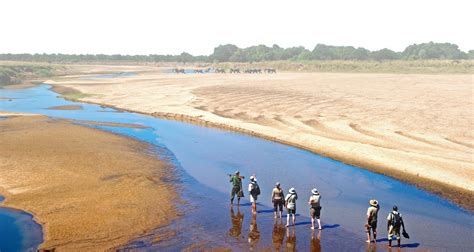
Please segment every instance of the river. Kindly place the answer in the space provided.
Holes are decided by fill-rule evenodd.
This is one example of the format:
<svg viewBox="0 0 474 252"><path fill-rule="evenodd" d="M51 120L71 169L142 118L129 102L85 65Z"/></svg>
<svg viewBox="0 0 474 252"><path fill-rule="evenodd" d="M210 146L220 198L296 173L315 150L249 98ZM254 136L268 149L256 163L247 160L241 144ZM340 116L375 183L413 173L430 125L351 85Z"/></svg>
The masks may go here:
<svg viewBox="0 0 474 252"><path fill-rule="evenodd" d="M386 246L386 218L393 205L397 205L404 218L411 240L403 239L402 244L405 249L418 249L440 251L474 251L473 214L443 198L394 179L352 166L296 148L250 136L218 129L205 127L133 113L119 111L101 106L67 101L59 97L46 84L30 88L17 90L1 90L1 96L11 100L0 100L0 110L43 114L53 117L106 122L139 124L150 127L143 129L88 125L97 128L132 137L153 144L160 149L160 158L168 160L175 165L176 180L174 181L183 200L178 206L183 216L167 227L160 228L148 236L138 238L122 248L173 250L187 248L204 249L218 247L232 248L236 250L294 248L301 250L318 249L327 251L342 250L366 250L364 226L369 199L376 198L380 201L378 243L379 248ZM230 183L227 174L239 170L245 177L244 189L248 183L248 177L255 173L262 191L256 219L252 218L248 200L239 208L229 206ZM297 205L297 228L286 229L274 221L270 198L272 187L278 180L286 192L291 187L296 188L299 198ZM322 213L323 231L311 232L307 202L313 187L318 188L322 196ZM81 105L84 110L48 110L50 106ZM156 243L153 239L166 233L175 234L169 239ZM32 238L28 230L20 229L20 236ZM1 208L0 215L9 210Z"/></svg>

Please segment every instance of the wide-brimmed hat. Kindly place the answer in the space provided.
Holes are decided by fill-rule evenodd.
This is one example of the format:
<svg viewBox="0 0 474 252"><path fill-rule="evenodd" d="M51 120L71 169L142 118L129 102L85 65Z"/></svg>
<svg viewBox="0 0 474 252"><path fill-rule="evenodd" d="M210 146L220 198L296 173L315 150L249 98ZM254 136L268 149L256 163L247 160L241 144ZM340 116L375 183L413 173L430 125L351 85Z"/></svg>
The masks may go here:
<svg viewBox="0 0 474 252"><path fill-rule="evenodd" d="M369 204L372 206L377 207L378 205L378 201L374 199L373 199L369 201Z"/></svg>
<svg viewBox="0 0 474 252"><path fill-rule="evenodd" d="M311 194L318 195L319 195L319 191L315 188L313 188L311 192L313 193Z"/></svg>
<svg viewBox="0 0 474 252"><path fill-rule="evenodd" d="M290 194L295 194L296 192L295 188L290 188L289 191Z"/></svg>

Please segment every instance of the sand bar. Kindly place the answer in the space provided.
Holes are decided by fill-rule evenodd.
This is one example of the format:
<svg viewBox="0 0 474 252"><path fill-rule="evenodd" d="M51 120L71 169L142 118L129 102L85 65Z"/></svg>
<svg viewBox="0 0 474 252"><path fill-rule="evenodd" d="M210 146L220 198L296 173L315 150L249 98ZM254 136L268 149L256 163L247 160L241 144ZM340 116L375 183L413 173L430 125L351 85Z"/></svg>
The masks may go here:
<svg viewBox="0 0 474 252"><path fill-rule="evenodd" d="M0 121L0 165L0 193L6 197L3 206L21 209L33 214L38 222L43 225L44 237L43 249L56 249L62 251L102 251L122 245L133 238L145 235L153 229L166 225L177 216L174 203L177 198L173 186L162 181L173 176L172 166L157 159L149 145L135 140L61 120L57 120L41 116L16 116Z"/></svg>
<svg viewBox="0 0 474 252"><path fill-rule="evenodd" d="M473 88L472 75L372 74L350 73L280 73L273 75L224 74L188 75L163 74L159 69L152 71L148 68L137 75L126 78L115 78L104 80L87 80L67 77L50 83L63 89L67 88L94 95L80 98L80 100L158 116L235 130L300 147L338 160L392 176L413 183L462 203L466 198L456 198L460 194L472 199L474 194L474 151L473 147L474 137Z"/></svg>
<svg viewBox="0 0 474 252"><path fill-rule="evenodd" d="M63 106L56 106L50 107L47 109L54 110L82 110L83 108L82 106L78 105L65 105Z"/></svg>

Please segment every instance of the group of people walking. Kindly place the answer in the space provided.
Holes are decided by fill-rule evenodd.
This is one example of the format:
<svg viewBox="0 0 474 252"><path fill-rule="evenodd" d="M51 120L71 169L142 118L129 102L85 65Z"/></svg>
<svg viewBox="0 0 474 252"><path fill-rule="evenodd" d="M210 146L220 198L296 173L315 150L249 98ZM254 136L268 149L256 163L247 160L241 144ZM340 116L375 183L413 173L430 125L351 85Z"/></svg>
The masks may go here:
<svg viewBox="0 0 474 252"><path fill-rule="evenodd" d="M278 181L273 189L271 198L274 208L274 218L283 218L283 208L285 207L287 211L287 218L286 227L290 226L290 217L292 221L291 223L294 227L296 219L296 201L299 199L295 188L290 188L286 196ZM321 196L319 192L316 188L313 188L308 203L310 207L311 224L311 229L315 229L315 222L317 221L319 230L322 229L320 218L321 207L320 202ZM244 194L242 185L242 181L245 177L240 175L240 171L236 171L234 175L229 175L232 186L230 202L232 206L237 195L237 204L240 204L240 199L244 197ZM257 214L257 201L258 197L261 193L259 185L258 185L256 176L252 175L250 178L250 182L248 186L248 190L250 197L250 201L252 205L252 213Z"/></svg>
<svg viewBox="0 0 474 252"><path fill-rule="evenodd" d="M299 198L295 188L290 188L286 196L278 181L272 191L271 198L273 204L274 218L283 218L283 208L286 208L287 213L286 218L286 227L290 227L290 218L291 220L291 225L295 226L296 216L296 202ZM388 246L392 247L392 240L395 236L399 247L401 242L400 230L403 228L403 236L410 238L406 232L402 216L398 211L398 207L393 205L393 210L389 214L387 218ZM321 196L319 191L313 187L308 202L311 221L311 229L315 230L317 222L318 230L322 229L320 217L321 213ZM377 200L374 199L369 201L369 207L367 211L367 223L365 224L367 235L367 243L371 243L371 231L373 236L373 242L376 242L377 230L377 222L378 212L380 208ZM230 180L232 187L230 201L232 207L235 198L237 195L237 204L240 204L240 199L245 197L243 192L242 181L245 177L240 175L240 171L236 171L233 175L229 174ZM256 176L252 174L248 188L248 192L250 197L250 201L252 205L252 214L257 214L257 201L258 197L261 193Z"/></svg>

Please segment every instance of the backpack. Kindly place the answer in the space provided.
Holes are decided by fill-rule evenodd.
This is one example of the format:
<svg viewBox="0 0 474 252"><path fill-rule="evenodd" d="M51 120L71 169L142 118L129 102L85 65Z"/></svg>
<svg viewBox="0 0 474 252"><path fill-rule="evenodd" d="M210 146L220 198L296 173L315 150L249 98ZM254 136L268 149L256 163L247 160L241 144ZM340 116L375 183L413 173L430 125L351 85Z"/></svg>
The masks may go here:
<svg viewBox="0 0 474 252"><path fill-rule="evenodd" d="M288 198L287 203L287 208L290 209L295 209L296 203L296 195L292 194L294 195L290 195Z"/></svg>
<svg viewBox="0 0 474 252"><path fill-rule="evenodd" d="M261 194L261 192L258 184L256 183L254 183L252 187L251 194L253 195L257 195L257 196Z"/></svg>
<svg viewBox="0 0 474 252"><path fill-rule="evenodd" d="M392 212L391 215L391 225L397 228L399 228L401 225L401 218L400 213L396 212Z"/></svg>

